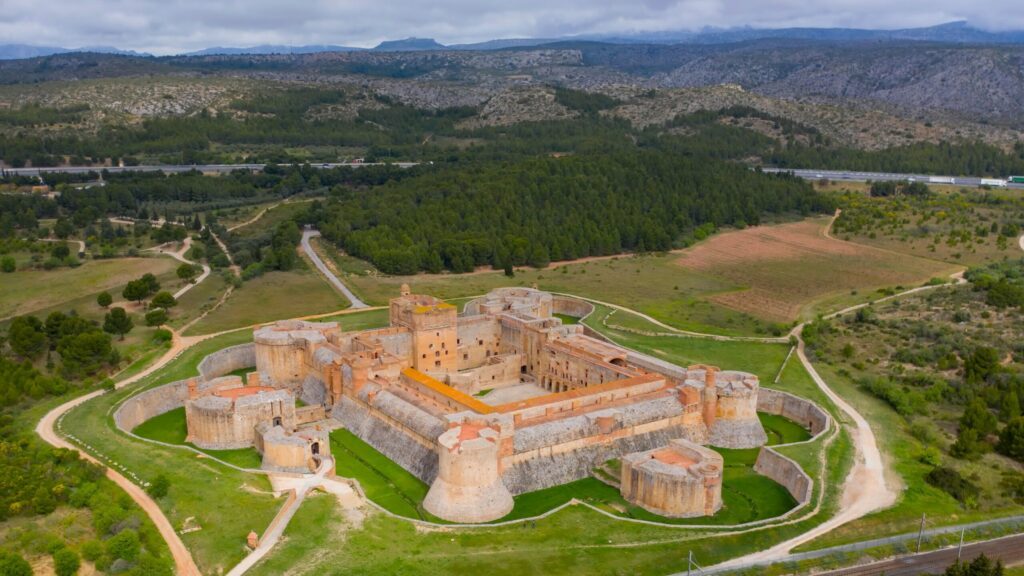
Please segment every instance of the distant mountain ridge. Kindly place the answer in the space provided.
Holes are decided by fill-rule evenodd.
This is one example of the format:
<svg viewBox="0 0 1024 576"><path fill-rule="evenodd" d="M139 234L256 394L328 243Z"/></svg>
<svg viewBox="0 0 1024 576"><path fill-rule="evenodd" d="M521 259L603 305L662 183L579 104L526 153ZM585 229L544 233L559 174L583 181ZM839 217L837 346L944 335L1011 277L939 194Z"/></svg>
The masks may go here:
<svg viewBox="0 0 1024 576"><path fill-rule="evenodd" d="M708 28L696 31L673 31L638 33L566 36L545 38L518 38L494 39L480 42L444 45L431 38L410 38L384 41L372 48L328 44L320 45L261 45L246 47L211 47L179 54L178 56L292 54L306 54L322 52L350 52L371 50L388 52L403 51L459 50L479 51L534 47L555 43L586 41L614 44L691 44L708 45L732 43L763 39L786 39L843 42L904 40L962 44L1024 44L1024 30L1006 31L987 31L973 26L967 21L956 21L928 27L885 30L850 28L786 28L776 29L730 28L726 29ZM149 56L149 54L103 46L76 48L69 48L20 44L0 44L0 60L22 59L74 52L91 52L140 56Z"/></svg>

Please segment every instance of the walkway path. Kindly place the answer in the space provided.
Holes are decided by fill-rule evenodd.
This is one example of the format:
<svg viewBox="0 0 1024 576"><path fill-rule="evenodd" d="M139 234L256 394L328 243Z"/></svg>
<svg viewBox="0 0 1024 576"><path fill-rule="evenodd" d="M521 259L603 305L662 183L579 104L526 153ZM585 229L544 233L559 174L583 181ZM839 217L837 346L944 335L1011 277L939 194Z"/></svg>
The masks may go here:
<svg viewBox="0 0 1024 576"><path fill-rule="evenodd" d="M104 390L99 390L78 397L52 409L40 420L35 429L36 433L46 442L56 447L74 450L83 458L106 468L106 476L124 490L142 509L152 521L167 544L175 564L177 576L200 576L200 572L188 550L167 518L154 500L138 486L111 468L106 466L59 435L55 429L55 425L63 415L73 408L103 394ZM207 336L184 338L173 333L172 347L155 362L146 369L115 384L115 388L121 388L145 378L179 356L184 351Z"/></svg>
<svg viewBox="0 0 1024 576"><path fill-rule="evenodd" d="M359 309L366 308L369 306L356 296L325 264L310 244L309 239L320 236L320 232L316 230L310 230L308 229L303 232L301 243L302 249L309 257L317 268L328 280L334 286L349 300L353 309Z"/></svg>
<svg viewBox="0 0 1024 576"><path fill-rule="evenodd" d="M210 267L206 264L202 264L189 260L184 256L192 246L192 239L189 235L184 240L178 250L173 251L164 249L168 244L161 245L148 249L162 254L166 254L181 262L195 266L197 265L201 266L203 271L200 276L177 291L173 296L177 300L208 277L211 272Z"/></svg>
<svg viewBox="0 0 1024 576"><path fill-rule="evenodd" d="M79 247L77 253L78 254L84 254L86 250L86 243L82 240L77 240L69 239L65 240L57 238L46 238L39 240L46 242L61 242L66 243L68 242L77 243ZM1022 242L1024 242L1024 237L1022 237Z"/></svg>
<svg viewBox="0 0 1024 576"><path fill-rule="evenodd" d="M248 555L228 572L226 576L240 576L251 568L269 552L279 540L288 524L291 520L309 492L325 483L325 478L334 468L333 461L325 458L316 474L307 475L297 479L271 476L271 481L276 487L278 482L292 480L295 485L289 489L294 490L295 496L292 501L279 511L264 535L260 538L258 546Z"/></svg>

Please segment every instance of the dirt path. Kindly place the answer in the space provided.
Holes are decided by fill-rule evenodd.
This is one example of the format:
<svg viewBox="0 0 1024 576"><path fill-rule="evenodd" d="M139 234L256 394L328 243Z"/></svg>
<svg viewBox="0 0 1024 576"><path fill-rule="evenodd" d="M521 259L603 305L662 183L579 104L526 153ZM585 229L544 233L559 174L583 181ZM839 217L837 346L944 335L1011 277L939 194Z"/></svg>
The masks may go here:
<svg viewBox="0 0 1024 576"><path fill-rule="evenodd" d="M53 446L76 451L83 458L106 468L106 476L124 490L142 509L152 521L167 544L175 564L176 572L179 576L200 576L200 572L188 550L167 518L154 500L141 488L111 468L106 466L59 435L55 428L61 417L73 408L103 394L104 390L99 390L73 399L51 410L40 420L35 429L36 433L46 442ZM172 342L172 346L152 365L135 375L118 382L114 387L122 388L146 377L176 358L187 349L208 336L182 338L175 333Z"/></svg>
<svg viewBox="0 0 1024 576"><path fill-rule="evenodd" d="M208 265L189 260L184 256L192 246L192 239L189 235L181 244L180 248L176 250L169 250L165 249L167 244L160 245L149 249L158 253L168 255L181 262L195 266L200 265L203 271L200 276L180 289L173 295L176 300L198 285L210 275L211 269Z"/></svg>
<svg viewBox="0 0 1024 576"><path fill-rule="evenodd" d="M78 254L84 254L86 250L86 243L82 240L76 240L70 239L66 240L58 239L47 238L39 240L47 242L77 243L79 247L77 253ZM1024 237L1022 237L1022 242L1024 242Z"/></svg>

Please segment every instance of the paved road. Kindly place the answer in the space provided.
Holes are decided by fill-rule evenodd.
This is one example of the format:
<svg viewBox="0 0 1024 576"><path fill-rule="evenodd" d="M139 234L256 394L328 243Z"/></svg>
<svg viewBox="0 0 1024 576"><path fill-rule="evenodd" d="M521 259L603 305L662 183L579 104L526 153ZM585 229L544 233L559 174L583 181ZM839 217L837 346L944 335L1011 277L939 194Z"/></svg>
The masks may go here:
<svg viewBox="0 0 1024 576"><path fill-rule="evenodd" d="M763 168L764 172L774 173L781 172L790 172L802 178L812 180L828 179L835 181L895 181L912 180L926 183L945 184L951 184L970 187L978 187L982 185L982 178L971 176L949 176L918 174L888 173L808 169L789 169ZM1024 184L1014 183L1007 183L1007 188L1024 190ZM930 179L940 179L940 182L930 182Z"/></svg>
<svg viewBox="0 0 1024 576"><path fill-rule="evenodd" d="M12 175L37 176L43 173L65 173L78 174L91 172L99 172L105 170L110 173L162 171L166 173L177 173L195 170L206 173L226 173L236 170L263 170L267 164L218 164L188 165L148 165L116 167L73 166L26 168L8 168L0 170L0 175ZM316 168L358 167L383 165L386 163L316 163L309 166ZM418 162L395 162L390 164L404 168L418 165Z"/></svg>
<svg viewBox="0 0 1024 576"><path fill-rule="evenodd" d="M316 230L305 230L302 237L301 244L303 249L313 262L318 269L351 303L351 308L356 309L366 308L369 306L356 296L323 262L319 256L311 246L309 240L311 238L320 236L320 232Z"/></svg>
<svg viewBox="0 0 1024 576"><path fill-rule="evenodd" d="M954 547L946 549L858 566L822 573L826 576L915 576L921 574L942 574L948 566L955 562L957 557L957 549ZM964 546L961 557L963 561L970 561L983 553L994 560L1001 559L1007 565L1015 565L1024 562L1024 535L1018 534L994 540Z"/></svg>

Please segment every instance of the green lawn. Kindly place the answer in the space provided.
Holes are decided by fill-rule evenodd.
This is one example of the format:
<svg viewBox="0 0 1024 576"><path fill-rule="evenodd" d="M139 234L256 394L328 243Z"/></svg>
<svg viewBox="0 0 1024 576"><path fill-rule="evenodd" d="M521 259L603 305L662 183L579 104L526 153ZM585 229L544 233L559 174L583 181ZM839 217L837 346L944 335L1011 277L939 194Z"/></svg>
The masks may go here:
<svg viewBox="0 0 1024 576"><path fill-rule="evenodd" d="M239 331L205 341L189 349L174 361L138 383L113 393L105 394L70 411L62 420L61 431L75 436L88 446L89 452L106 462L116 462L130 478L132 473L143 481L150 481L160 474L167 476L172 484L168 496L157 501L173 525L179 529L189 517L203 529L181 535L203 573L224 573L245 555L244 542L249 531L263 532L283 502L272 497L270 484L264 476L236 471L188 451L156 445L130 437L117 429L110 416L115 405L125 397L140 390L195 375L198 362L213 351L252 340L250 331Z"/></svg>
<svg viewBox="0 0 1024 576"><path fill-rule="evenodd" d="M60 268L52 270L25 270L3 275L0 285L0 318L45 310L66 309L68 302L81 300L84 296L95 308L95 295L105 290L109 291L116 300L120 299L120 292L129 280L135 279L146 273L152 273L169 285L178 262L166 257L147 258L118 258L103 260L86 260L77 268Z"/></svg>
<svg viewBox="0 0 1024 576"><path fill-rule="evenodd" d="M795 442L800 442L809 439L811 436L810 432L798 424L782 416L778 415L762 413L757 414L765 430L768 437L767 445L787 444Z"/></svg>
<svg viewBox="0 0 1024 576"><path fill-rule="evenodd" d="M580 318L574 316L563 314L558 314L556 313L552 316L559 318L562 322L563 325L574 325L580 323Z"/></svg>
<svg viewBox="0 0 1024 576"><path fill-rule="evenodd" d="M324 280L309 269L304 268L285 272L275 271L246 282L238 289L219 307L188 330L187 335L212 333L271 321L340 310L348 307L348 302L341 296Z"/></svg>
<svg viewBox="0 0 1024 576"><path fill-rule="evenodd" d="M167 412L144 422L131 431L141 437L166 443L186 446L190 446L221 460L242 468L259 469L262 462L262 458L255 448L247 448L227 450L219 450L201 449L186 441L187 433L187 427L184 406Z"/></svg>
<svg viewBox="0 0 1024 576"><path fill-rule="evenodd" d="M715 448L725 459L723 494L723 509L712 517L678 519L664 518L624 501L618 490L592 477L516 496L513 510L498 521L505 521L538 516L575 498L620 516L673 524L716 525L738 524L775 517L784 513L796 505L790 494L779 484L754 472L753 468L759 449L731 450ZM369 498L385 509L402 516L438 521L422 508L422 502L430 487L347 430L338 430L331 433L332 451L337 459L337 475L358 479ZM778 426L794 436L795 432L784 426Z"/></svg>

